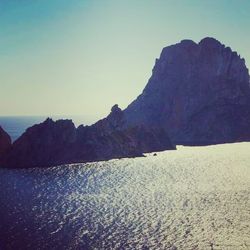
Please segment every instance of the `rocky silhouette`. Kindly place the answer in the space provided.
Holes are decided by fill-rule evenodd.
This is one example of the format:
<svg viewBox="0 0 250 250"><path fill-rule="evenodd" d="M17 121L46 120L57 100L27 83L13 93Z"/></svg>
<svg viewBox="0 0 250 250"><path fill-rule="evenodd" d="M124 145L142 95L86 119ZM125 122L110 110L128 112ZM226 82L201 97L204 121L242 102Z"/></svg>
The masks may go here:
<svg viewBox="0 0 250 250"><path fill-rule="evenodd" d="M31 127L18 139L12 144L12 149L5 154L1 160L1 166L11 168L47 167L61 164L105 160L116 158L141 156L146 152L170 149L175 149L164 130L159 128L155 129L148 128L141 125L137 125L133 127L122 127L125 122L124 118L124 114L116 104L107 118L99 121L95 124L91 126L80 126L76 128L71 120L62 120L54 121L49 118L42 123Z"/></svg>
<svg viewBox="0 0 250 250"><path fill-rule="evenodd" d="M244 141L250 141L250 95L249 74L244 59L214 38L204 38L198 44L190 40L184 40L177 44L164 48L153 69L153 73L141 95L123 111L117 105L113 106L110 114L105 118L90 126L80 126L76 128L71 120L63 120L55 121L48 119L44 122L30 128L10 147L8 136L5 135L5 147L1 145L4 151L0 160L0 165L6 167L46 167L60 164L104 160L115 158L141 156L146 152L150 152L171 149L175 149L175 144L194 145L203 145Z"/></svg>
<svg viewBox="0 0 250 250"><path fill-rule="evenodd" d="M244 61L238 54L215 39L213 38L204 38L198 44L190 40L184 40L177 44L163 48L160 58L156 60L152 75L142 93L135 101L130 104L124 112L129 125L134 125L143 124L147 126L157 127L160 126L165 128L174 144L195 145L202 145L242 141L250 141L250 97L249 74Z"/></svg>
<svg viewBox="0 0 250 250"><path fill-rule="evenodd" d="M0 158L2 154L6 153L6 151L8 151L10 149L11 145L11 139L9 135L5 132L1 126L0 127Z"/></svg>

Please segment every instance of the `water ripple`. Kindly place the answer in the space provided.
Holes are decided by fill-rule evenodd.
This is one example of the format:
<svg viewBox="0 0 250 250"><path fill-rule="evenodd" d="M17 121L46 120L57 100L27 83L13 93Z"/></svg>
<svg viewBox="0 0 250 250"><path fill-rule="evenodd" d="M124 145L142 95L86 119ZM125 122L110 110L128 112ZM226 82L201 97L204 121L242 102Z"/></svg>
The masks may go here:
<svg viewBox="0 0 250 250"><path fill-rule="evenodd" d="M158 153L156 157L149 153L146 158L124 159L95 163L68 165L46 169L12 170L0 170L0 214L1 218L0 231L1 235L0 248L7 249L125 249L250 249L250 232L250 143L233 144L204 147L181 147L176 151L169 151Z"/></svg>

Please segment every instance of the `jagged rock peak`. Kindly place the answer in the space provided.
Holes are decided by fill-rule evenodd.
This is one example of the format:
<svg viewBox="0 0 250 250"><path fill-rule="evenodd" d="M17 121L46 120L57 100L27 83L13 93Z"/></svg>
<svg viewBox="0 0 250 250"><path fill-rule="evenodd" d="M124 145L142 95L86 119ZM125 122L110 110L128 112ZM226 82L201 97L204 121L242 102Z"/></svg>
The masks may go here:
<svg viewBox="0 0 250 250"><path fill-rule="evenodd" d="M119 108L118 104L117 104L113 105L113 107L111 109L111 113L119 113L123 111Z"/></svg>
<svg viewBox="0 0 250 250"><path fill-rule="evenodd" d="M197 46L197 45L193 40L189 39L185 39L181 40L180 44L183 46Z"/></svg>
<svg viewBox="0 0 250 250"><path fill-rule="evenodd" d="M209 47L216 47L220 46L225 47L225 45L224 45L219 41L216 39L212 37L206 37L202 39L201 39L199 43L200 46Z"/></svg>
<svg viewBox="0 0 250 250"><path fill-rule="evenodd" d="M54 122L52 118L48 117L47 118L44 122L45 123L49 123Z"/></svg>
<svg viewBox="0 0 250 250"><path fill-rule="evenodd" d="M59 119L55 121L52 118L48 117L45 121L37 125L52 126L54 125L59 126L66 126L75 127L74 123L73 123L72 119ZM35 126L37 126L36 124Z"/></svg>
<svg viewBox="0 0 250 250"><path fill-rule="evenodd" d="M107 117L96 122L93 126L94 127L105 132L113 132L114 129L121 129L123 128L124 120L124 115L123 111L119 108L118 104L116 104L112 106L111 111Z"/></svg>
<svg viewBox="0 0 250 250"><path fill-rule="evenodd" d="M111 111L107 118L110 120L108 121L114 121L114 119L117 123L117 121L122 119L124 115L122 110L119 108L118 104L115 104L111 109Z"/></svg>
<svg viewBox="0 0 250 250"><path fill-rule="evenodd" d="M219 48L224 49L224 48L229 50L232 52L237 54L238 55L235 51L232 51L230 47L227 47L222 43L218 40L212 37L206 37L202 39L197 43L190 39L184 39L180 41L180 42L163 48L162 51L161 55L165 53L166 50L172 49L183 48L187 49L192 48L205 48L214 49Z"/></svg>

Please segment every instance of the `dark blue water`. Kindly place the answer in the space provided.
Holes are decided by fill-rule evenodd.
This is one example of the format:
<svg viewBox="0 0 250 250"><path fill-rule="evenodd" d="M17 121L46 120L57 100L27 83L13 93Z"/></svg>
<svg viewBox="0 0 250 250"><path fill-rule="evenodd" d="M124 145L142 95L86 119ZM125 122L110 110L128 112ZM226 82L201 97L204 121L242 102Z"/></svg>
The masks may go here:
<svg viewBox="0 0 250 250"><path fill-rule="evenodd" d="M168 151L133 159L124 159L93 163L68 165L46 169L26 169L17 170L0 168L0 250L81 250L104 249L121 250L148 249L152 250L179 249L213 249L239 249L249 249L250 243L249 239L250 231L249 216L250 198L250 176L249 172L250 166L249 143L240 143L208 147L182 148L175 151ZM19 137L27 127L43 121L47 117L0 117L0 124L11 136L13 141ZM76 125L81 123L88 124L86 119L79 117L71 117Z"/></svg>
<svg viewBox="0 0 250 250"><path fill-rule="evenodd" d="M250 158L249 151L250 143L238 143L204 147L181 147L175 151L158 152L156 157L149 153L146 157L114 160L92 163L68 165L45 169L0 169L0 250L6 250L113 250L153 250L226 249L231 250L250 249L250 218L249 214L250 202Z"/></svg>
<svg viewBox="0 0 250 250"><path fill-rule="evenodd" d="M0 116L0 125L11 137L12 141L14 141L19 137L20 137L23 132L29 127L35 124L37 124L42 122L48 117L44 116ZM63 119L72 119L76 126L78 126L81 124L87 125L91 124L96 121L95 117L77 116L67 116L63 117L59 116L54 116L52 117L54 120Z"/></svg>

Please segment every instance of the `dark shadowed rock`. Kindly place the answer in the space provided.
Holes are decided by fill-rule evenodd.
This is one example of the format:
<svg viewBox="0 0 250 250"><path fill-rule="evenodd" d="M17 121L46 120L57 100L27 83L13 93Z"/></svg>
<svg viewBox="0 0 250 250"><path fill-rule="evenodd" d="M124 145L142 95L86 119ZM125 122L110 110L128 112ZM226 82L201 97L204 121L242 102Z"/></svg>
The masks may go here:
<svg viewBox="0 0 250 250"><path fill-rule="evenodd" d="M133 102L128 107L125 111L125 115L129 125L143 124L147 126L160 127L164 127L168 133L173 143L182 144L201 145L250 140L250 99L249 76L248 70L245 65L245 61L236 53L213 38L204 38L197 44L190 40L184 40L177 44L167 47L163 49L159 59L156 60L152 75L141 95Z"/></svg>
<svg viewBox="0 0 250 250"><path fill-rule="evenodd" d="M125 119L125 117L123 111L119 108L117 104L111 108L111 111L109 115L105 118L100 120L93 125L92 126L97 129L101 132L102 130L104 133L108 133L111 132L115 130L120 130L124 129Z"/></svg>
<svg viewBox="0 0 250 250"><path fill-rule="evenodd" d="M1 161L1 166L11 168L47 167L61 164L105 160L116 158L142 156L144 152L156 151L170 149L175 149L168 137L166 133L163 129L150 129L141 125L130 127L122 127L125 122L124 114L116 104L112 109L110 114L106 118L99 121L95 124L91 126L80 126L76 128L71 120L58 120L56 122L49 118L41 124L35 125L27 130L19 139L15 141L10 151L6 153Z"/></svg>
<svg viewBox="0 0 250 250"><path fill-rule="evenodd" d="M55 122L51 119L48 118L47 120L40 124L31 127L27 129L25 133L18 139L13 143L12 148L5 156L2 165L9 167L18 167L45 166L50 166L57 162L62 162L67 161L69 155L69 151L74 144L76 140L76 128L71 120L60 120Z"/></svg>
<svg viewBox="0 0 250 250"><path fill-rule="evenodd" d="M0 156L10 149L11 145L11 139L9 135L3 130L1 126L0 127Z"/></svg>

